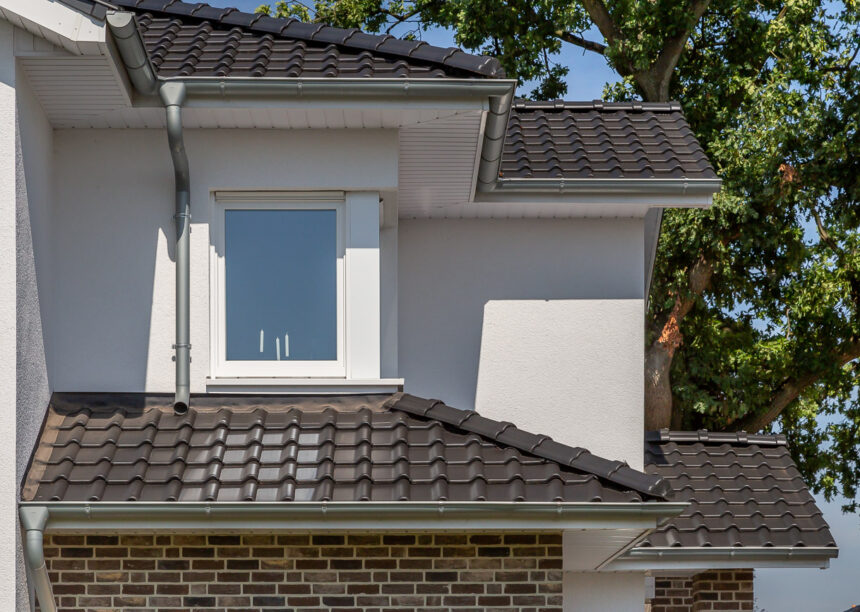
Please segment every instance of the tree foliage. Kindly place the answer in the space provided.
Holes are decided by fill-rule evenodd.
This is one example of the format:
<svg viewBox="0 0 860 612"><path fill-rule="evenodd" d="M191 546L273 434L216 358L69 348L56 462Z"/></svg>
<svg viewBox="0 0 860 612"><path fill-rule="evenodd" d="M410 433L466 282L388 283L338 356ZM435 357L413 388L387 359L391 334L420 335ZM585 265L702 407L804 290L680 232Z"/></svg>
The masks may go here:
<svg viewBox="0 0 860 612"><path fill-rule="evenodd" d="M567 94L565 76L577 66L560 63L560 54L568 44L603 56L619 77L604 90L607 99L679 100L692 127L725 184L710 210L666 210L651 292L646 353L646 420L649 425L713 429L781 430L787 434L803 473L816 490L856 501L860 469L860 226L860 68L860 14L855 0L824 2L813 0L617 0L506 0L317 0L311 5L283 2L260 10L338 25L420 36L423 27L442 26L453 29L457 45L498 57L512 78L537 83L531 97L550 98Z"/></svg>

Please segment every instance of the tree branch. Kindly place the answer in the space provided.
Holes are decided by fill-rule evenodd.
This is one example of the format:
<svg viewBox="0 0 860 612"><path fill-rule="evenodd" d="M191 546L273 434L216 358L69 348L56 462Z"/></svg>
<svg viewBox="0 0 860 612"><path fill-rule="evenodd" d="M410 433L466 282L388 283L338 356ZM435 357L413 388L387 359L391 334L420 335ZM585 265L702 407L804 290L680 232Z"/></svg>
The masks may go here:
<svg viewBox="0 0 860 612"><path fill-rule="evenodd" d="M602 0L583 0L583 4L592 20L606 40L611 44L620 38L620 34L606 6Z"/></svg>
<svg viewBox="0 0 860 612"><path fill-rule="evenodd" d="M390 11L386 9L382 12L394 20L389 27L385 29L385 34L390 34L393 29L397 26L401 24L419 13L420 9L416 9L404 14L397 14Z"/></svg>
<svg viewBox="0 0 860 612"><path fill-rule="evenodd" d="M589 40L577 34L562 30L558 30L556 33L559 38L564 41L587 50L595 52L604 55L607 48L606 45Z"/></svg>
<svg viewBox="0 0 860 612"><path fill-rule="evenodd" d="M690 14L690 21L688 26L675 36L667 39L655 62L651 65L646 74L654 91L648 92L650 96L659 98L653 101L667 101L669 96L669 86L671 77L689 38L693 30L710 4L710 0L692 0L689 7ZM637 74L637 82L647 90ZM642 78L646 78L644 74Z"/></svg>
<svg viewBox="0 0 860 612"><path fill-rule="evenodd" d="M736 429L751 432L757 432L763 429L771 423L795 400L799 397L802 392L821 378L825 372L821 371L789 379L783 383L775 393L767 410L760 414L748 415L735 424ZM839 367L843 367L848 363L860 357L860 340L855 340L848 345L845 351L833 355L834 363Z"/></svg>
<svg viewBox="0 0 860 612"><path fill-rule="evenodd" d="M828 232L824 226L817 208L814 205L810 208L816 224L817 231L822 241L832 249L837 256L841 257L842 253L836 242Z"/></svg>

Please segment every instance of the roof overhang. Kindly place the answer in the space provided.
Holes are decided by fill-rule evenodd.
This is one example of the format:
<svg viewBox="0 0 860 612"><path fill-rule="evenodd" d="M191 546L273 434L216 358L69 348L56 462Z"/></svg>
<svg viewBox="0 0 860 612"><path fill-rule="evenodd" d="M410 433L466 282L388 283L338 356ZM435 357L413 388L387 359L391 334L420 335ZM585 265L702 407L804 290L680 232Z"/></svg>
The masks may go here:
<svg viewBox="0 0 860 612"><path fill-rule="evenodd" d="M507 179L501 178L495 190L477 193L473 207L509 208L513 211L529 205L539 214L558 216L644 217L649 210L667 208L704 208L712 205L713 197L721 188L722 179L660 179L656 178L642 179L623 178L603 179L595 178L573 179Z"/></svg>
<svg viewBox="0 0 860 612"><path fill-rule="evenodd" d="M613 562L609 568L614 571L657 570L684 570L707 569L784 567L801 567L828 568L830 559L838 557L838 548L834 547L703 547L699 548L687 547L643 547L634 548Z"/></svg>
<svg viewBox="0 0 860 612"><path fill-rule="evenodd" d="M713 195L721 189L722 180L718 178L712 179L677 178L668 179L654 178L637 179L633 178L522 178L510 179L500 178L495 190L481 197L488 200L515 199L518 194L539 194L551 197L565 196L575 200L584 200L620 196L637 201L652 207L694 207L711 205Z"/></svg>
<svg viewBox="0 0 860 612"><path fill-rule="evenodd" d="M48 512L45 531L177 531L238 530L267 531L362 530L382 531L431 530L489 531L494 530L572 530L595 529L608 530L631 529L649 531L685 509L688 504L665 502L631 503L447 502L405 502L41 502L20 502L21 512Z"/></svg>
<svg viewBox="0 0 860 612"><path fill-rule="evenodd" d="M347 502L229 503L67 502L35 503L21 502L19 512L30 575L41 609L53 612L57 609L45 560L43 544L45 532L160 532L327 531L545 531L563 531L563 561L565 569L602 570L661 523L683 511L687 504L663 502L629 503L434 502Z"/></svg>
<svg viewBox="0 0 860 612"><path fill-rule="evenodd" d="M139 94L135 99L135 106L160 106L156 91L162 84L173 81L184 83L186 93L183 108L243 107L294 108L311 105L317 108L382 109L449 109L453 112L482 111L484 115L472 179L471 202L421 211L421 216L483 216L501 213L516 216L524 201L538 210L520 211L526 216L641 216L653 207L708 207L721 185L720 179L499 179L502 150L517 83L514 79L305 78L233 77L159 77L150 63L132 13L127 11L108 11L107 21L129 75Z"/></svg>
<svg viewBox="0 0 860 612"><path fill-rule="evenodd" d="M65 4L48 0L1 0L0 5L0 16L15 25L66 50L73 55L97 55L103 52L106 41L106 30L103 18L105 12L103 7L94 14L88 14Z"/></svg>

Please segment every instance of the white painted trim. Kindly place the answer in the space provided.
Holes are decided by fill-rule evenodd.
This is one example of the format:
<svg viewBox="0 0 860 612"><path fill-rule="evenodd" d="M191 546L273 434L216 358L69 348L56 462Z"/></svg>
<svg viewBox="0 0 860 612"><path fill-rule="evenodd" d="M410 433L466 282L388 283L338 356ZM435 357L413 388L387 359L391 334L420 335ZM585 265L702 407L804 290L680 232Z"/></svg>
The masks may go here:
<svg viewBox="0 0 860 612"><path fill-rule="evenodd" d="M688 570L777 567L807 567L828 568L830 559L838 556L838 549L831 547L800 547L790 548L768 547L720 547L698 548L648 547L632 549L624 556L614 561L606 568L610 571L655 570Z"/></svg>
<svg viewBox="0 0 860 612"><path fill-rule="evenodd" d="M360 394L384 394L395 393L403 390L404 378L394 378L371 380L361 380L310 378L303 379L295 378L235 378L206 379L206 392L228 393L278 394L282 395L315 394L335 395Z"/></svg>
<svg viewBox="0 0 860 612"><path fill-rule="evenodd" d="M284 203L295 202L299 203L308 202L341 202L345 200L345 192L341 191L292 191L270 190L238 191L215 190L213 194L215 201L219 203L237 203L241 204L252 203Z"/></svg>
<svg viewBox="0 0 860 612"><path fill-rule="evenodd" d="M380 392L395 392L403 384L379 384L381 372L380 257L380 198L378 192L348 192L222 191L212 192L213 213L210 223L210 354L211 364L210 381L245 379L241 384L235 382L223 385L235 392L241 388L255 393L262 385L247 379L276 378L284 390L295 385L284 382L295 377L298 386L309 388L300 381L307 378L340 379L356 382L367 381ZM227 209L327 209L338 210L338 360L333 362L247 361L227 361L224 340L226 336L224 257L224 216ZM315 392L329 392L333 387L327 383L314 384Z"/></svg>
<svg viewBox="0 0 860 612"><path fill-rule="evenodd" d="M212 378L261 376L300 377L312 376L329 378L346 376L347 368L345 301L345 207L343 199L337 193L326 198L320 194L293 194L260 192L259 197L247 191L230 198L221 191L214 194L213 213L210 223L210 337L212 372ZM225 233L224 223L226 210L335 210L337 214L337 261L336 265L337 301L337 361L227 361L225 348L226 328L225 262L224 257Z"/></svg>
<svg viewBox="0 0 860 612"><path fill-rule="evenodd" d="M372 380L380 378L381 369L380 236L379 225L380 201L379 192L348 192L346 196L346 220L347 242L345 258L346 274L346 348L348 356L345 375L348 380L367 379Z"/></svg>
<svg viewBox="0 0 860 612"><path fill-rule="evenodd" d="M106 28L103 22L59 2L48 0L1 0L0 5L0 16L15 25L30 32L75 55L105 55L107 50L104 44L106 40Z"/></svg>

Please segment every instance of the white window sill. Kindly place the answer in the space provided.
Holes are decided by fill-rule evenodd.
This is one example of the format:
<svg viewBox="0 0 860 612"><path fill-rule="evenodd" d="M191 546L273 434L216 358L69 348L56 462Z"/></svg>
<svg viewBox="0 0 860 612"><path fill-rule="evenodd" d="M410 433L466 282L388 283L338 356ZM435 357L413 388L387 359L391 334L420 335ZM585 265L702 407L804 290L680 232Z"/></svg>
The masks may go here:
<svg viewBox="0 0 860 612"><path fill-rule="evenodd" d="M381 394L394 393L403 390L404 379L398 378L357 380L330 378L225 377L221 378L206 378L207 392L228 393L283 394L291 395L324 394L330 395L347 394Z"/></svg>

